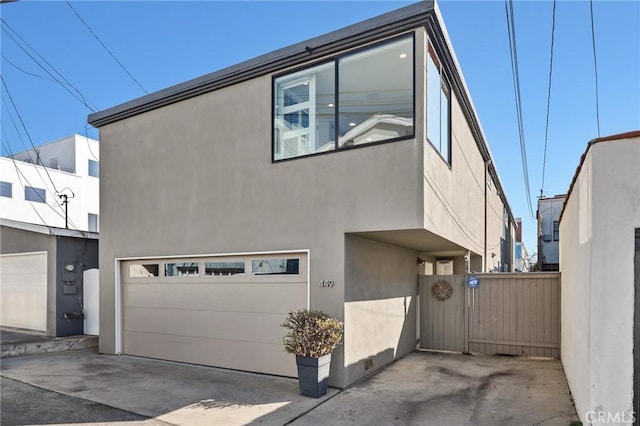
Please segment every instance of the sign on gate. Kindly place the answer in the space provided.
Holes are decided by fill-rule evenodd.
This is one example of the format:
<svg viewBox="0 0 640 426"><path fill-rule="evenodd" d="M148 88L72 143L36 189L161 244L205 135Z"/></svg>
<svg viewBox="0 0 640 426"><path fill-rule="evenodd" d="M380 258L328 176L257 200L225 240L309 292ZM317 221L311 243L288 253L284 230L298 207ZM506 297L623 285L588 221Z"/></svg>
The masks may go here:
<svg viewBox="0 0 640 426"><path fill-rule="evenodd" d="M473 275L467 278L467 286L470 288L478 288L480 283L480 279Z"/></svg>

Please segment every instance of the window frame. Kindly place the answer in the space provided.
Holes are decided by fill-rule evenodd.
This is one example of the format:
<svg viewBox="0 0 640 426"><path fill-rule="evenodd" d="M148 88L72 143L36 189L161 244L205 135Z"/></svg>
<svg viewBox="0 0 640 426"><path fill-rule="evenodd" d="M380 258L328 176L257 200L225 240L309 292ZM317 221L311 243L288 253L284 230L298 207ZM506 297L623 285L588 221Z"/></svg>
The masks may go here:
<svg viewBox="0 0 640 426"><path fill-rule="evenodd" d="M552 221L552 241L557 242L555 241L559 241L559 221Z"/></svg>
<svg viewBox="0 0 640 426"><path fill-rule="evenodd" d="M271 164L316 156L363 148L406 140L416 139L416 36L415 29L401 34L381 40L316 61L277 73L272 74L271 83ZM339 147L339 120L340 106L338 100L340 91L338 67L340 59L371 49L374 49L403 39L411 39L412 51L412 112L413 130L411 135L404 136L361 144ZM334 135L334 149L326 151L317 152L280 159L275 158L276 129L274 120L276 112L275 103L277 95L275 87L276 79L329 63L334 63L334 120L335 124Z"/></svg>
<svg viewBox="0 0 640 426"><path fill-rule="evenodd" d="M0 197L9 198L13 199L13 183L11 182L4 181L0 181L0 187L4 188L8 188L9 195L4 195L4 190L0 188Z"/></svg>
<svg viewBox="0 0 640 426"><path fill-rule="evenodd" d="M24 189L24 196L25 201L32 202L42 203L46 204L47 203L46 198L46 189L34 187L32 186L25 186ZM42 191L44 195L43 197L40 197L40 195L36 195L38 199L35 200L27 198L27 191L29 190L34 190L34 193L38 194L37 190L38 191Z"/></svg>
<svg viewBox="0 0 640 426"><path fill-rule="evenodd" d="M250 276L254 278L273 277L297 277L301 276L301 268L302 262L301 257L295 255L289 256L285 256L265 257L256 256L251 258L249 262L247 262L247 266L249 266L249 272ZM271 260L283 260L287 262L291 260L297 260L298 269L297 273L286 273L288 272L280 273L258 273L254 272L253 267L254 262L270 261Z"/></svg>
<svg viewBox="0 0 640 426"><path fill-rule="evenodd" d="M199 260L185 259L171 259L161 263L160 278L164 280L192 279L201 277L202 264ZM169 265L182 265L183 268L185 264L190 264L192 268L194 264L197 271L195 274L179 275L167 275ZM179 267L181 266L176 266L176 271Z"/></svg>
<svg viewBox="0 0 640 426"><path fill-rule="evenodd" d="M87 215L87 229L90 233L91 232L99 233L99 214L89 212ZM95 217L95 230L91 230L91 221L92 217Z"/></svg>
<svg viewBox="0 0 640 426"><path fill-rule="evenodd" d="M150 261L146 263L143 263L146 261L142 260L136 263L129 263L127 269L127 274L129 279L138 280L144 280L157 279L162 277L161 273L163 269L161 262L154 261ZM142 276L132 275L131 271L133 266L141 266L145 268L145 270L147 266L157 266L157 274L150 276Z"/></svg>
<svg viewBox="0 0 640 426"><path fill-rule="evenodd" d="M216 280L227 280L235 278L240 278L245 279L247 276L247 263L246 258L234 258L227 259L223 258L222 259L216 258L208 258L202 261L201 276L206 279L215 281ZM231 275L223 275L207 274L206 271L207 263L242 263L244 266L244 271L245 272Z"/></svg>
<svg viewBox="0 0 640 426"><path fill-rule="evenodd" d="M89 159L88 158L87 164L88 168L87 171L87 175L91 177L94 177L99 178L100 173L99 172L99 166L100 162L95 160ZM97 174L95 174L95 175L91 173L92 170L92 166L91 168L92 163L95 163L95 167L97 168Z"/></svg>
<svg viewBox="0 0 640 426"><path fill-rule="evenodd" d="M446 74L446 70L441 61L434 47L430 41L427 41L427 46L425 58L425 62L429 60L430 57L438 70L440 80L440 92L445 84L448 93L447 116L447 134L448 144L447 148L448 158L445 158L439 148L428 137L429 128L428 107L428 94L429 88L427 70L427 64L425 63L425 89L426 88L424 109L425 115L424 119L425 127L424 135L426 140L436 152L443 161L451 168L453 164L452 157L452 138L451 123L452 99L454 94L450 80ZM439 121L441 124L442 115L440 112ZM440 104L441 107L441 99Z"/></svg>

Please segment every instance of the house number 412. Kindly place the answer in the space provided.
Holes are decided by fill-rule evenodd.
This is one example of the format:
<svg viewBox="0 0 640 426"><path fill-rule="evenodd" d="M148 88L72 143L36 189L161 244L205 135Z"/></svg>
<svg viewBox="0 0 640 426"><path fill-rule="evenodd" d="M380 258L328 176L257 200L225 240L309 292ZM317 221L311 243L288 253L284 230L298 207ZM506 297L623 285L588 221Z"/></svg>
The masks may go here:
<svg viewBox="0 0 640 426"><path fill-rule="evenodd" d="M333 287L334 285L334 280L322 280L318 283L319 287Z"/></svg>

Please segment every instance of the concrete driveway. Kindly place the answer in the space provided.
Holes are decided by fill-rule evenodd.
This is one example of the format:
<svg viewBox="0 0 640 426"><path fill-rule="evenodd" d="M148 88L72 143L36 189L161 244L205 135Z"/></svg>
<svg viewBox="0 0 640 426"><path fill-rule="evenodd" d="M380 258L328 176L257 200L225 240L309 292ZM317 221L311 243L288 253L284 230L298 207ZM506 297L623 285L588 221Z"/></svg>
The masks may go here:
<svg viewBox="0 0 640 426"><path fill-rule="evenodd" d="M68 423L144 424L205 425L238 425L242 424L287 425L370 425L374 424L421 425L567 425L576 418L560 362L498 357L483 357L415 352L359 384L344 391L331 389L328 395L318 400L298 396L297 380L126 356L101 355L91 350L82 350L4 359L0 371L2 377L17 381L9 387L3 386L1 400L4 408L22 401L24 419L2 419L2 424L38 424L53 423L44 417L29 417L29 407L40 406L43 400L60 401L50 406L51 419L65 419L65 413L52 411L69 410ZM83 418L74 407L80 409L84 406L92 407ZM21 390L8 393L8 388Z"/></svg>

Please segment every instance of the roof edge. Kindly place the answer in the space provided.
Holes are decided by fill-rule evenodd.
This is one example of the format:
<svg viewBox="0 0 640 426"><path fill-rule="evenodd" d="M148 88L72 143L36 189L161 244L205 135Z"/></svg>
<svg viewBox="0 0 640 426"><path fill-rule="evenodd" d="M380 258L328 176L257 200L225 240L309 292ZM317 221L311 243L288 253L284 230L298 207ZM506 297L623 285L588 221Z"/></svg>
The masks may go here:
<svg viewBox="0 0 640 426"><path fill-rule="evenodd" d="M566 194L566 199L559 217L558 221L561 222L566 208L567 202L569 199L586 158L592 146L602 142L615 141L627 139L640 138L640 130L633 130L635 131L630 131L602 137L596 138L589 141L583 154L581 155L579 163L574 174L568 190Z"/></svg>
<svg viewBox="0 0 640 426"><path fill-rule="evenodd" d="M61 228L50 226L12 220L10 219L0 218L0 226L46 235L58 237L83 238L95 240L99 240L99 234L94 232L71 229Z"/></svg>
<svg viewBox="0 0 640 426"><path fill-rule="evenodd" d="M146 112L254 78L317 59L385 37L389 37L422 25L434 8L434 0L423 0L419 2L351 25L271 52L161 90L107 109L88 115L88 123L96 127L100 127Z"/></svg>

